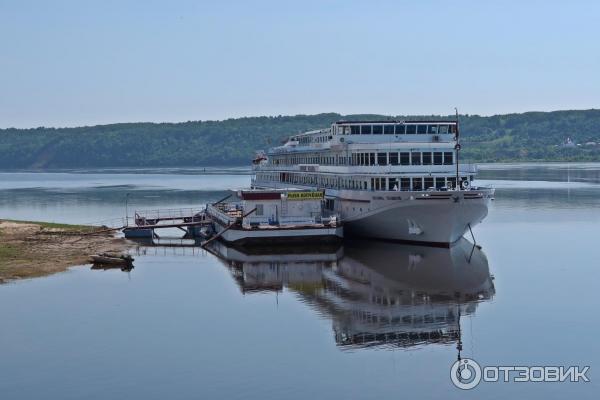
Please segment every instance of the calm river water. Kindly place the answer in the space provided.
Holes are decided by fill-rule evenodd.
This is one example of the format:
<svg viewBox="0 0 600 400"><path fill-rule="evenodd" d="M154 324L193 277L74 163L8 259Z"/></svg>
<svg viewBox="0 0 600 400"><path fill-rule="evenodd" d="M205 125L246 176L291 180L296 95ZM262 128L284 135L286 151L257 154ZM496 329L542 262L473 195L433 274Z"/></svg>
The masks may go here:
<svg viewBox="0 0 600 400"><path fill-rule="evenodd" d="M75 267L62 274L0 285L0 399L181 399L200 398L281 399L524 398L532 399L595 398L600 390L600 347L596 341L600 326L598 288L600 281L600 164L482 165L478 182L496 186L496 199L487 219L474 232L481 251L464 239L450 250L367 241L350 241L339 247L258 249L247 253L217 244L207 252L196 247L138 246L134 270L91 270L89 266ZM0 173L0 218L89 223L123 218L126 197L128 210L195 206L223 197L228 189L248 187L250 177L241 170L186 170L78 171L67 173ZM480 383L474 390L458 390L450 381L450 367L460 354L486 366L589 365L589 383Z"/></svg>

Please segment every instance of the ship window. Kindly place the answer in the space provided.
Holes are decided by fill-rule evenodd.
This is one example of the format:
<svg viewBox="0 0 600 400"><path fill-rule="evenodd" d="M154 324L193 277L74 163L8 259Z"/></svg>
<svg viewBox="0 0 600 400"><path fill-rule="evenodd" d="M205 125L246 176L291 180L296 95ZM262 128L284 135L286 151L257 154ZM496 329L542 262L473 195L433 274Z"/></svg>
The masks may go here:
<svg viewBox="0 0 600 400"><path fill-rule="evenodd" d="M442 178L439 177L435 179L435 186L438 190L439 189L445 186L445 178L442 177Z"/></svg>
<svg viewBox="0 0 600 400"><path fill-rule="evenodd" d="M421 153L419 152L412 152L411 155L411 161L412 165L421 165Z"/></svg>
<svg viewBox="0 0 600 400"><path fill-rule="evenodd" d="M395 133L398 134L405 134L405 126L403 125L396 125L395 128Z"/></svg>
<svg viewBox="0 0 600 400"><path fill-rule="evenodd" d="M449 128L449 133L454 134L455 134L457 130L457 126L455 125L450 125Z"/></svg>
<svg viewBox="0 0 600 400"><path fill-rule="evenodd" d="M428 133L431 134L437 134L438 132L438 125L429 125L428 129Z"/></svg>
<svg viewBox="0 0 600 400"><path fill-rule="evenodd" d="M356 135L360 134L360 126L354 125L352 126L350 126L351 132L351 134Z"/></svg>
<svg viewBox="0 0 600 400"><path fill-rule="evenodd" d="M401 152L400 155L400 164L403 165L410 165L410 153L406 152Z"/></svg>
<svg viewBox="0 0 600 400"><path fill-rule="evenodd" d="M371 127L372 129L371 125L365 125L361 126L361 134L371 134L372 132Z"/></svg>
<svg viewBox="0 0 600 400"><path fill-rule="evenodd" d="M388 183L388 190L392 191L394 190L398 190L398 183L397 178L389 178Z"/></svg>
<svg viewBox="0 0 600 400"><path fill-rule="evenodd" d="M426 190L432 187L434 187L434 179L431 177L428 177L424 178L424 186Z"/></svg>
<svg viewBox="0 0 600 400"><path fill-rule="evenodd" d="M372 133L375 134L382 134L383 132L383 126L381 125L374 125L372 128Z"/></svg>
<svg viewBox="0 0 600 400"><path fill-rule="evenodd" d="M254 207L256 208L255 215L260 216L262 216L264 212L264 205L262 204L258 204Z"/></svg>
<svg viewBox="0 0 600 400"><path fill-rule="evenodd" d="M413 184L413 190L415 191L419 191L423 189L422 180L422 178L418 177L420 178L413 178L412 182Z"/></svg>
<svg viewBox="0 0 600 400"><path fill-rule="evenodd" d="M378 165L387 165L387 153L377 153L377 161Z"/></svg>
<svg viewBox="0 0 600 400"><path fill-rule="evenodd" d="M375 165L375 153L369 153L369 161L370 161L369 165Z"/></svg>
<svg viewBox="0 0 600 400"><path fill-rule="evenodd" d="M425 165L432 165L432 153L430 152L425 152L423 153L422 154L422 164Z"/></svg>
<svg viewBox="0 0 600 400"><path fill-rule="evenodd" d="M444 134L448 133L448 125L440 125L438 129L438 133L440 134Z"/></svg>
<svg viewBox="0 0 600 400"><path fill-rule="evenodd" d="M406 134L415 134L416 132L416 125L406 125Z"/></svg>
<svg viewBox="0 0 600 400"><path fill-rule="evenodd" d="M384 134L393 134L394 132L394 125L385 125L384 128Z"/></svg>
<svg viewBox="0 0 600 400"><path fill-rule="evenodd" d="M444 156L443 161L444 165L452 165L453 163L453 153L451 152L444 152Z"/></svg>
<svg viewBox="0 0 600 400"><path fill-rule="evenodd" d="M391 152L393 153L389 153L389 163L392 165L398 165L398 153L396 152Z"/></svg>
<svg viewBox="0 0 600 400"><path fill-rule="evenodd" d="M442 155L444 153L440 152L435 152L433 153L434 165L441 165L443 164Z"/></svg>
<svg viewBox="0 0 600 400"><path fill-rule="evenodd" d="M400 181L400 186L401 190L410 190L410 178L401 178Z"/></svg>
<svg viewBox="0 0 600 400"><path fill-rule="evenodd" d="M418 125L417 128L417 133L420 134L425 134L427 131L427 125Z"/></svg>

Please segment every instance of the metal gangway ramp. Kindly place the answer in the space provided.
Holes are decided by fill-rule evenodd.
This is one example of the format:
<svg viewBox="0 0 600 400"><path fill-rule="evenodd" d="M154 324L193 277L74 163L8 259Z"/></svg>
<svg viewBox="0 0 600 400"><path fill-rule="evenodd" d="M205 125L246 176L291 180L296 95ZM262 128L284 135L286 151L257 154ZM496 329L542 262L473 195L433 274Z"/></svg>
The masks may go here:
<svg viewBox="0 0 600 400"><path fill-rule="evenodd" d="M135 210L133 218L133 225L129 225L129 218L127 218L127 225L123 230L125 237L132 238L139 238L158 237L155 231L156 229L173 228L177 228L183 231L188 235L193 236L193 228L205 225L210 225L212 221L205 211L205 208L170 208L168 209L142 210Z"/></svg>

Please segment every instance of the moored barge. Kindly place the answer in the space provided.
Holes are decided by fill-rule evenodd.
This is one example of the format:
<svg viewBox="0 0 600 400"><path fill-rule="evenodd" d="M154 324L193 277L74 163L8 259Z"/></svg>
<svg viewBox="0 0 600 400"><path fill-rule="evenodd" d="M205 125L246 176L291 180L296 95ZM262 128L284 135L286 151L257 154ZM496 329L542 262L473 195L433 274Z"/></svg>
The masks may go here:
<svg viewBox="0 0 600 400"><path fill-rule="evenodd" d="M343 229L340 219L335 215L325 215L323 209L324 193L320 191L311 191L251 190L249 191L239 191L238 196L242 201L233 203L218 203L207 206L206 213L213 221L214 236L226 241L241 244L282 242L337 241L343 239Z"/></svg>

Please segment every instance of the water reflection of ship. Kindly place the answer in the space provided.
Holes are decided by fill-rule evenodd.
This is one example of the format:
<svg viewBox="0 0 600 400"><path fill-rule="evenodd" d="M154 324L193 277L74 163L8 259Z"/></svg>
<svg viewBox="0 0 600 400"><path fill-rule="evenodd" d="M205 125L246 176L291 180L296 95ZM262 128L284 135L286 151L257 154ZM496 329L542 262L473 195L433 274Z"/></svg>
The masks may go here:
<svg viewBox="0 0 600 400"><path fill-rule="evenodd" d="M344 349L379 346L408 347L436 343L448 344L457 343L460 348L460 316L474 314L479 302L492 299L495 291L484 252L462 238L456 245L450 248L411 246L369 241L350 242L339 248L298 248L257 251L253 253L216 243L211 249L227 264L240 288L244 293L288 290L295 293L318 312L331 318L336 343Z"/></svg>
<svg viewBox="0 0 600 400"><path fill-rule="evenodd" d="M338 345L358 347L393 344L403 346L437 342L442 343L452 343L460 339L459 315L472 315L480 301L490 299L495 292L485 255L479 249L463 239L459 244L449 249L412 246L400 246L377 242L359 242L346 246L345 256L338 264L338 269L325 272L325 288L315 298L319 305L330 308L335 316L332 323Z"/></svg>

